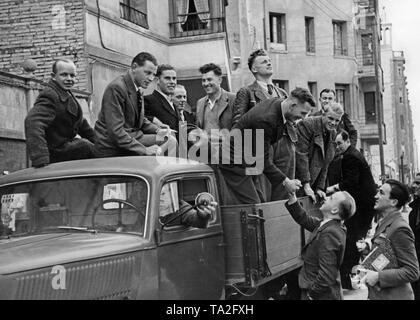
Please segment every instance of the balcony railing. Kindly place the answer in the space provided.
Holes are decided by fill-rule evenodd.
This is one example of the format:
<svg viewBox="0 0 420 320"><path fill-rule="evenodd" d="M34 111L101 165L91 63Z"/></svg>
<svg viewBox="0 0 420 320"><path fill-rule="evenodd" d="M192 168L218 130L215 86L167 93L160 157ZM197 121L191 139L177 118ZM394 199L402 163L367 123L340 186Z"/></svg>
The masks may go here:
<svg viewBox="0 0 420 320"><path fill-rule="evenodd" d="M149 28L147 18L147 14L144 13L138 10L123 3L120 3L120 17L125 20L127 20L135 24L145 28Z"/></svg>
<svg viewBox="0 0 420 320"><path fill-rule="evenodd" d="M226 28L225 25L225 17L216 17L204 19L200 19L199 15L204 14L211 14L208 12L199 12L197 13L191 13L183 15L178 16L180 21L170 23L171 38L176 38L192 36L218 33L225 32Z"/></svg>

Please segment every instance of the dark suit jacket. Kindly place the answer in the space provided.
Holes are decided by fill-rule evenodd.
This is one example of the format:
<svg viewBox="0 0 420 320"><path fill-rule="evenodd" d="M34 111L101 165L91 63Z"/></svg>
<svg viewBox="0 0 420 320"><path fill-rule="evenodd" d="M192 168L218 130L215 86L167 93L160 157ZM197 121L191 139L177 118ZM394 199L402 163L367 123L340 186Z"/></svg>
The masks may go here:
<svg viewBox="0 0 420 320"><path fill-rule="evenodd" d="M277 185L285 180L286 176L273 162L273 160L270 156L270 149L271 145L279 140L283 135L285 128L281 106L283 100L279 98L272 98L262 102L244 114L238 122L236 128L240 130L251 129L255 131L259 129L264 130L264 173L273 185ZM262 143L258 141L253 143Z"/></svg>
<svg viewBox="0 0 420 320"><path fill-rule="evenodd" d="M153 121L154 117L158 118L162 123L169 125L170 129L178 131L179 127L180 116L177 108L171 106L164 96L156 90L152 94L144 97L145 115L149 121Z"/></svg>
<svg viewBox="0 0 420 320"><path fill-rule="evenodd" d="M238 122L242 116L257 104L270 98L264 91L256 80L255 82L248 86L241 88L237 93L234 105L233 112L232 126L235 127ZM279 88L275 88L283 100L288 96L287 92Z"/></svg>
<svg viewBox="0 0 420 320"><path fill-rule="evenodd" d="M350 230L358 231L363 238L370 227L374 212L373 208L375 202L376 186L370 168L362 154L358 150L351 146L342 154L342 165L341 167L342 177L339 183L340 190L349 192L355 200L357 208L356 214L346 221L346 222L350 234Z"/></svg>
<svg viewBox="0 0 420 320"><path fill-rule="evenodd" d="M420 258L420 216L419 218L420 212L420 199L419 197L415 197L413 201L409 204L412 209L409 215L409 224L414 234L417 257Z"/></svg>
<svg viewBox="0 0 420 320"><path fill-rule="evenodd" d="M296 222L304 228L312 233L302 250L301 256L303 261L303 266L299 274L299 285L301 289L308 290L309 295L314 299L327 300L343 300L342 293L339 269L343 260L346 241L346 229L343 225L340 220L331 220L319 227L322 219L308 215L301 207L298 202L290 205L286 202L286 207Z"/></svg>
<svg viewBox="0 0 420 320"><path fill-rule="evenodd" d="M95 130L97 135L97 140L95 146L95 152L103 157L131 155L145 155L145 146L138 141L144 134L155 134L159 128L148 120L144 115L144 108L139 109L137 98L137 92L130 74L127 72L126 74L117 78L106 87L102 101L102 107L95 126Z"/></svg>
<svg viewBox="0 0 420 320"><path fill-rule="evenodd" d="M38 96L33 107L29 112L25 120L25 133L28 152L31 160L34 166L50 163L50 153L53 149L58 148L78 135L89 140L93 143L95 142L95 135L94 131L83 116L83 112L78 102L71 92L65 90L58 86L54 80L51 80Z"/></svg>
<svg viewBox="0 0 420 320"><path fill-rule="evenodd" d="M324 143L322 117L321 116L307 118L298 123L298 138L296 150L296 178L302 181L303 183L310 182L313 189L319 189L324 190L325 188L328 166L334 157L335 151L334 140L335 142L336 132L334 131L329 132L329 143L326 150L324 150Z"/></svg>
<svg viewBox="0 0 420 320"><path fill-rule="evenodd" d="M209 219L211 218L211 214L206 218L202 217L198 215L198 211L194 209L189 210L192 206L182 199L178 201L180 206L179 211L165 215L165 216L160 217L160 222L164 224L171 221L168 225L169 226L183 225L189 227L201 228L203 229L207 227ZM186 212L180 216L176 218L174 218L182 212ZM173 221L170 220L174 219Z"/></svg>
<svg viewBox="0 0 420 320"><path fill-rule="evenodd" d="M379 281L377 285L380 289L369 287L369 299L376 300L413 300L414 296L410 282L416 281L419 276L419 266L414 243L414 236L412 230L402 216L400 212L396 210L395 212L389 214L380 220L372 240L372 245L381 238L378 236L382 233L386 233L396 256L399 267L395 269L386 269L379 272Z"/></svg>
<svg viewBox="0 0 420 320"><path fill-rule="evenodd" d="M226 129L231 130L232 126L233 109L235 101L235 94L228 92L221 88L221 96L216 103L218 110L219 125L220 129ZM204 113L205 105L207 100L207 96L206 96L198 100L196 110L196 123L199 128L204 128Z"/></svg>
<svg viewBox="0 0 420 320"><path fill-rule="evenodd" d="M183 114L184 114L184 118L187 123L191 125L196 125L196 116L195 114L184 109Z"/></svg>
<svg viewBox="0 0 420 320"><path fill-rule="evenodd" d="M350 141L352 146L356 148L358 137L358 132L355 128L350 119L349 115L346 113L344 113L339 124L337 132L338 131L339 132L343 130L345 130L349 135ZM322 111L320 110L316 112L311 116L320 116L322 115Z"/></svg>

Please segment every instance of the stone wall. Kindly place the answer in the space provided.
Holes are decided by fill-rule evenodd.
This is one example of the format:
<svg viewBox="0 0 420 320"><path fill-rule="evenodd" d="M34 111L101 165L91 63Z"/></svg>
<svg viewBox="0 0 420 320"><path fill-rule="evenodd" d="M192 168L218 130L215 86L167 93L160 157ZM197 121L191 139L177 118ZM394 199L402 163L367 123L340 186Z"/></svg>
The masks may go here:
<svg viewBox="0 0 420 320"><path fill-rule="evenodd" d="M78 80L77 89L87 90L87 58L84 52L85 6L83 0L54 0L50 1L26 0L1 0L0 5L0 70L19 75L23 73L21 63L27 59L34 59L38 65L35 71L35 78L46 82L50 76L53 60L60 58L66 58L75 60L78 72Z"/></svg>

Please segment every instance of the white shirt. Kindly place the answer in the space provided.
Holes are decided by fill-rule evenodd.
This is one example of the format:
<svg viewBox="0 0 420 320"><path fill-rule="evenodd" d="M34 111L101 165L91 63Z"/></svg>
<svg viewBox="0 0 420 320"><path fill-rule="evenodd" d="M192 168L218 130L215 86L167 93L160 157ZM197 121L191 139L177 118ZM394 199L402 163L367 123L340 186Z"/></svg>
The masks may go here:
<svg viewBox="0 0 420 320"><path fill-rule="evenodd" d="M328 222L334 220L330 218L326 218L328 219L324 219L323 222L322 220L319 226L320 229L324 224L326 224Z"/></svg>
<svg viewBox="0 0 420 320"><path fill-rule="evenodd" d="M137 86L131 73L130 74L130 75L136 90L136 92L139 92L139 90L142 95L143 93L142 89L141 91L142 88Z"/></svg>
<svg viewBox="0 0 420 320"><path fill-rule="evenodd" d="M210 109L210 110L214 110L213 109L216 103L220 98L222 94L221 90L219 94L217 97L214 101L213 103L212 100L208 97L207 96L207 101L206 103Z"/></svg>
<svg viewBox="0 0 420 320"><path fill-rule="evenodd" d="M268 83L261 81L257 80L257 82L263 89L264 90L268 93L269 92L268 90L268 86L269 84L273 86L273 93L275 93L278 97L278 93L276 89L274 84L272 83Z"/></svg>

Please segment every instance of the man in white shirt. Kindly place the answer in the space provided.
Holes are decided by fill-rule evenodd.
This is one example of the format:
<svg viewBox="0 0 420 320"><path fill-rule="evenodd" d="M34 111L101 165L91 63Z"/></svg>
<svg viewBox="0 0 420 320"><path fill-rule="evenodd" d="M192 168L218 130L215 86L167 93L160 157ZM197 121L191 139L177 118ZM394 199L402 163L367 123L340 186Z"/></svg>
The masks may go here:
<svg viewBox="0 0 420 320"><path fill-rule="evenodd" d="M209 134L211 130L215 130L226 129L230 130L232 125L233 106L235 99L235 94L225 91L221 86L223 80L221 68L213 63L209 63L201 67L199 70L202 75L202 85L206 93L206 95L197 102L197 115L196 119L198 127L204 130Z"/></svg>

